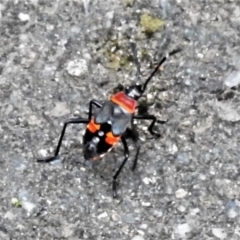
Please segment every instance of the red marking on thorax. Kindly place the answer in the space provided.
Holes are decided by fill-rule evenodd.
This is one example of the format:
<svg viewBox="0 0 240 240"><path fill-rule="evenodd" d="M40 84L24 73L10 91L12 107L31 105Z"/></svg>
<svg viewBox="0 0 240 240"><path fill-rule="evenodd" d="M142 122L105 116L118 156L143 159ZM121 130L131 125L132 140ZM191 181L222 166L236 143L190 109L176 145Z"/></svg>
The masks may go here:
<svg viewBox="0 0 240 240"><path fill-rule="evenodd" d="M119 92L117 93L110 98L111 101L117 104L123 108L130 113L134 113L135 109L137 105L137 102L133 99L129 97L123 92Z"/></svg>
<svg viewBox="0 0 240 240"><path fill-rule="evenodd" d="M100 125L99 124L95 124L94 119L92 119L87 126L87 129L91 132L93 133L100 129Z"/></svg>

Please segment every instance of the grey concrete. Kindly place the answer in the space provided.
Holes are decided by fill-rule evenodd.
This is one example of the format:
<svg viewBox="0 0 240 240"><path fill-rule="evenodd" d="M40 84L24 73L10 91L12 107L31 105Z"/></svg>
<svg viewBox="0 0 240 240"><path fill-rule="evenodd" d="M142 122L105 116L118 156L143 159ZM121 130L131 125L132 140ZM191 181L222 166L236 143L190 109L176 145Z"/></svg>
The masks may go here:
<svg viewBox="0 0 240 240"><path fill-rule="evenodd" d="M239 219L240 207L239 161L240 117L238 78L231 81L228 76L239 77L240 59L240 5L236 1L214 0L209 1L169 0L135 1L132 7L126 7L125 1L108 0L102 1L85 1L3 0L0 4L0 108L1 113L0 138L1 155L0 160L0 191L0 239L113 239L117 240L142 239L148 240L191 239L222 239L235 240L240 239ZM167 61L161 75L157 73L149 87L145 98L152 103L149 112L156 115L160 120L168 120L164 125L156 124L163 137L157 140L152 140L146 130L147 123L138 126L142 145L138 168L133 174L130 170L133 154L119 179L118 199L112 199L111 184L112 176L123 159L121 144L98 164L85 163L81 153L81 141L83 126L74 126L69 128L61 155L65 163L43 164L36 163L36 157L51 154L56 145L63 122L73 116L86 116L89 101L93 98L103 100L107 98L118 83L129 84L134 81L135 67L123 68L118 71L107 68L108 60L104 52L110 45L110 39L116 39L125 53L130 52L127 36L136 40L139 49L144 49L151 56L182 46L183 51ZM147 12L166 21L165 28L157 32L149 39L145 39L139 24L140 15ZM147 72L149 59L143 60L141 72Z"/></svg>

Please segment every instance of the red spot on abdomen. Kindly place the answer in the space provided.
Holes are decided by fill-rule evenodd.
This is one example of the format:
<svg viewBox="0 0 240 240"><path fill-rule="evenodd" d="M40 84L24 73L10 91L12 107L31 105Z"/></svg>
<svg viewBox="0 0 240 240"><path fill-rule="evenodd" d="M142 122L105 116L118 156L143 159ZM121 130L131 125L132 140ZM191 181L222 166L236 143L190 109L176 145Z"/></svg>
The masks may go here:
<svg viewBox="0 0 240 240"><path fill-rule="evenodd" d="M100 125L99 124L95 124L94 119L92 119L87 126L87 129L91 132L93 133L99 130L100 129Z"/></svg>
<svg viewBox="0 0 240 240"><path fill-rule="evenodd" d="M110 100L123 108L130 113L134 113L135 109L137 105L137 102L133 99L129 97L123 92L119 92L112 96Z"/></svg>
<svg viewBox="0 0 240 240"><path fill-rule="evenodd" d="M108 132L106 135L105 142L109 144L114 146L120 139L122 137L120 136L117 137L113 136L112 132Z"/></svg>

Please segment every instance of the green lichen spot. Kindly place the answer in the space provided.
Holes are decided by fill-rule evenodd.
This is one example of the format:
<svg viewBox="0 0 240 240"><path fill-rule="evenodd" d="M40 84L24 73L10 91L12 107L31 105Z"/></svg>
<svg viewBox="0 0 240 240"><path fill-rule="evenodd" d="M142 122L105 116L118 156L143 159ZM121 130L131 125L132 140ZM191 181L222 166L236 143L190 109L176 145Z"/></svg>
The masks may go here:
<svg viewBox="0 0 240 240"><path fill-rule="evenodd" d="M111 50L112 48L111 44L110 47L109 45L107 50L106 48L105 55L108 60L107 67L114 70L118 70L124 68L128 68L129 64L133 61L130 55L129 55L123 51L122 47L118 45L115 49L117 49L116 50L112 52Z"/></svg>
<svg viewBox="0 0 240 240"><path fill-rule="evenodd" d="M12 205L15 207L21 207L22 206L22 202L17 198L15 197L14 196L11 200Z"/></svg>
<svg viewBox="0 0 240 240"><path fill-rule="evenodd" d="M151 37L155 32L164 27L165 23L163 20L153 17L148 14L142 14L140 18L140 25L147 36Z"/></svg>
<svg viewBox="0 0 240 240"><path fill-rule="evenodd" d="M128 7L132 7L134 2L134 0L124 0L125 5Z"/></svg>

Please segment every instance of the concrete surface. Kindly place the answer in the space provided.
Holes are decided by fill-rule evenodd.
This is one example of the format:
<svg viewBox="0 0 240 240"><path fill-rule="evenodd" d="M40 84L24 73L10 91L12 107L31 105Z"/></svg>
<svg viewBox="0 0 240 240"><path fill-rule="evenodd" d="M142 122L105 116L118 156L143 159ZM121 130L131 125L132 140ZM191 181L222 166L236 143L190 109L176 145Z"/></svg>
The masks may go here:
<svg viewBox="0 0 240 240"><path fill-rule="evenodd" d="M0 160L0 191L0 239L72 239L159 240L182 239L206 240L221 239L235 240L240 239L239 215L240 211L239 151L240 128L239 85L240 55L240 6L237 1L215 0L208 1L170 0L144 0L134 1L132 6L126 6L126 1L107 0L103 1L31 0L2 0L0 4L0 109L1 113L0 138L1 155ZM83 126L73 126L68 129L61 155L65 163L43 164L36 163L36 157L51 154L55 147L64 121L73 116L86 116L89 101L93 98L106 100L118 83L127 84L134 82L135 68L131 66L118 69L109 68L109 60L106 53L116 52L114 47L120 46L122 53L130 54L129 38L136 41L140 52L146 52L148 57L142 60L142 73L149 70L148 63L167 51L181 46L184 50L167 61L161 75L157 73L149 87L145 99L151 102L148 112L154 114L161 120L166 120L166 124L156 124L163 137L157 140L152 140L146 130L147 122L138 125L142 146L137 169L133 174L130 170L132 157L119 178L118 200L112 198L111 186L112 176L123 159L121 144L98 164L85 163L81 153L81 141ZM139 24L140 15L148 13L165 21L165 26L147 40Z"/></svg>

